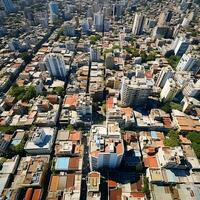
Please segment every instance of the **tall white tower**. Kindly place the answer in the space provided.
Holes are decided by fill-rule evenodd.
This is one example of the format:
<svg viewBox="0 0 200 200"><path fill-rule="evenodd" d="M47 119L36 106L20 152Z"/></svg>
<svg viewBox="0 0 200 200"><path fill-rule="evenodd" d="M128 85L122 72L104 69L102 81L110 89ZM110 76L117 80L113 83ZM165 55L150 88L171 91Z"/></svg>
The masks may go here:
<svg viewBox="0 0 200 200"><path fill-rule="evenodd" d="M144 24L145 18L142 14L140 14L136 13L134 20L132 31L132 32L134 35L138 35L142 34Z"/></svg>
<svg viewBox="0 0 200 200"><path fill-rule="evenodd" d="M44 61L46 65L46 67L51 76L62 80L65 80L68 70L65 64L63 56L61 54L49 53L51 54L46 55L44 59Z"/></svg>

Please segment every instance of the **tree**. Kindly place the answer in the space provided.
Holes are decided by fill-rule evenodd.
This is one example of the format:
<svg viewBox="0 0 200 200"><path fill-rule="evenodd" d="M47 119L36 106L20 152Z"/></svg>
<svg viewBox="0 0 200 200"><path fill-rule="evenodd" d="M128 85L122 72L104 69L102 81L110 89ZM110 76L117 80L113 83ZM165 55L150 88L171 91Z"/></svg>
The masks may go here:
<svg viewBox="0 0 200 200"><path fill-rule="evenodd" d="M17 128L18 127L10 126L0 126L0 132L4 133L9 134L13 133Z"/></svg>
<svg viewBox="0 0 200 200"><path fill-rule="evenodd" d="M57 87L53 88L53 94L57 94L58 96L62 96L63 92L64 92L64 88L62 87Z"/></svg>
<svg viewBox="0 0 200 200"><path fill-rule="evenodd" d="M192 143L192 148L193 148L198 159L200 159L200 133L196 132L189 132L189 134L188 132L186 136Z"/></svg>
<svg viewBox="0 0 200 200"><path fill-rule="evenodd" d="M173 109L177 110L182 111L182 105L178 103L172 102L168 102L164 104L161 108L162 110L168 113L170 113L172 110Z"/></svg>
<svg viewBox="0 0 200 200"><path fill-rule="evenodd" d="M30 61L31 59L31 58L28 52L24 52L20 54L20 56L26 63Z"/></svg>
<svg viewBox="0 0 200 200"><path fill-rule="evenodd" d="M74 130L74 129L73 125L69 124L66 129L66 130L70 132Z"/></svg>
<svg viewBox="0 0 200 200"><path fill-rule="evenodd" d="M36 97L37 96L35 88L32 86L27 87L23 86L19 86L16 84L14 84L10 90L8 94L14 97L19 101L20 100L29 101L31 99Z"/></svg>
<svg viewBox="0 0 200 200"><path fill-rule="evenodd" d="M174 70L176 70L176 68L180 60L180 57L178 56L173 55L171 56L167 59L169 63Z"/></svg>
<svg viewBox="0 0 200 200"><path fill-rule="evenodd" d="M164 141L164 145L166 146L173 147L180 146L179 136L177 132L173 130L170 130L168 134L168 139L167 137Z"/></svg>
<svg viewBox="0 0 200 200"><path fill-rule="evenodd" d="M90 38L90 43L93 44L94 44L99 40L101 39L101 36L97 34L95 35L90 36L89 40Z"/></svg>
<svg viewBox="0 0 200 200"><path fill-rule="evenodd" d="M24 97L21 99L25 101L29 101L31 99L36 97L37 95L35 88L33 86L29 86L26 90Z"/></svg>
<svg viewBox="0 0 200 200"><path fill-rule="evenodd" d="M24 86L20 86L20 87L16 84L14 84L11 88L8 94L14 97L18 100L22 99L24 96L26 91Z"/></svg>
<svg viewBox="0 0 200 200"><path fill-rule="evenodd" d="M142 192L146 194L146 195L149 200L150 195L149 182L147 177L144 177L144 185L142 189Z"/></svg>

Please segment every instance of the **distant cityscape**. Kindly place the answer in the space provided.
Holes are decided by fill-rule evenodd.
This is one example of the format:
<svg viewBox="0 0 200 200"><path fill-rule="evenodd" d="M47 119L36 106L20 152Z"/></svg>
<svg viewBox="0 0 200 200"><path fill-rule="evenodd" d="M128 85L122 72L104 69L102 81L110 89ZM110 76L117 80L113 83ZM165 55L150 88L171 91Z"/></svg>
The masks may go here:
<svg viewBox="0 0 200 200"><path fill-rule="evenodd" d="M200 0L51 0L0 0L0 200L200 200Z"/></svg>

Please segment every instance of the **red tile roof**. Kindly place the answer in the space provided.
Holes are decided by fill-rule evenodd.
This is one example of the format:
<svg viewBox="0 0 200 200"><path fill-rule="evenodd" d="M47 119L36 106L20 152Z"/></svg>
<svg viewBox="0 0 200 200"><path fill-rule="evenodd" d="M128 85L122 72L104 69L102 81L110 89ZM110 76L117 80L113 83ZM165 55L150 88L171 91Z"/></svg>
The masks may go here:
<svg viewBox="0 0 200 200"><path fill-rule="evenodd" d="M144 193L138 192L132 192L131 195L136 198L144 198L145 197Z"/></svg>
<svg viewBox="0 0 200 200"><path fill-rule="evenodd" d="M117 182L112 180L108 180L108 187L113 188L113 187L117 187Z"/></svg>
<svg viewBox="0 0 200 200"><path fill-rule="evenodd" d="M147 71L145 74L146 78L148 79L152 79L153 77L151 71Z"/></svg>
<svg viewBox="0 0 200 200"><path fill-rule="evenodd" d="M157 168L158 167L158 163L156 157L151 156L147 156L149 157L144 158L144 163L145 167L152 168Z"/></svg>
<svg viewBox="0 0 200 200"><path fill-rule="evenodd" d="M121 188L117 188L119 189L110 190L109 199L110 200L121 200L122 193L122 189Z"/></svg>
<svg viewBox="0 0 200 200"><path fill-rule="evenodd" d="M67 179L66 188L68 189L74 187L75 175L76 174L69 174L67 175Z"/></svg>
<svg viewBox="0 0 200 200"><path fill-rule="evenodd" d="M122 143L118 143L116 146L116 153L119 154L123 154L123 144Z"/></svg>
<svg viewBox="0 0 200 200"><path fill-rule="evenodd" d="M31 200L32 198L33 192L33 188L28 188L26 192L24 200Z"/></svg>
<svg viewBox="0 0 200 200"><path fill-rule="evenodd" d="M70 133L69 140L75 141L79 141L81 138L81 132L77 131L74 131Z"/></svg>
<svg viewBox="0 0 200 200"><path fill-rule="evenodd" d="M78 158L74 157L76 158L70 158L69 163L69 168L70 170L74 170L78 169L79 163L79 158L77 157Z"/></svg>
<svg viewBox="0 0 200 200"><path fill-rule="evenodd" d="M52 176L51 183L49 191L54 192L56 192L58 187L59 177L60 176Z"/></svg>
<svg viewBox="0 0 200 200"><path fill-rule="evenodd" d="M32 200L40 200L41 198L42 190L40 189L35 189L33 195Z"/></svg>
<svg viewBox="0 0 200 200"><path fill-rule="evenodd" d="M109 97L106 101L106 108L109 109L113 108L113 97Z"/></svg>
<svg viewBox="0 0 200 200"><path fill-rule="evenodd" d="M76 95L70 95L66 97L64 103L65 105L72 106L76 106L77 104L78 96Z"/></svg>

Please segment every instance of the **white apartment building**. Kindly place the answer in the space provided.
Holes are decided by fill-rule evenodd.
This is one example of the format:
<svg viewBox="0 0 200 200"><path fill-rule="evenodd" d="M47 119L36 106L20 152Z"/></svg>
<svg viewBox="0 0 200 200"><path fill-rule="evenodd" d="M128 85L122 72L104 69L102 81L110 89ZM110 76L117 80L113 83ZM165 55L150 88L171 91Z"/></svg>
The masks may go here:
<svg viewBox="0 0 200 200"><path fill-rule="evenodd" d="M164 102L171 101L172 101L176 94L178 93L179 89L179 88L176 83L172 78L169 78L166 82L162 90L161 91L160 96L160 100Z"/></svg>
<svg viewBox="0 0 200 200"><path fill-rule="evenodd" d="M151 79L147 79L146 77L142 78L132 77L132 79L131 80L126 77L124 77L122 81L121 94L121 103L123 106L142 105L147 102L148 97L152 94L153 90L154 81Z"/></svg>
<svg viewBox="0 0 200 200"><path fill-rule="evenodd" d="M197 74L199 72L200 68L200 59L197 55L185 54L184 54L181 59L177 66L177 70L182 71L189 71L193 73L193 74Z"/></svg>
<svg viewBox="0 0 200 200"><path fill-rule="evenodd" d="M132 31L132 32L134 35L138 35L142 34L144 24L145 18L142 14L140 14L136 13L134 20Z"/></svg>
<svg viewBox="0 0 200 200"><path fill-rule="evenodd" d="M124 149L123 140L121 139L121 135L119 127L117 123L112 123L114 124L106 125L93 125L91 129L91 135L89 147L89 156L90 166L91 170L96 170L102 168L115 168L119 167L120 164L124 153Z"/></svg>
<svg viewBox="0 0 200 200"><path fill-rule="evenodd" d="M168 79L173 77L174 72L172 68L169 66L165 67L163 67L160 72L158 78L156 82L156 86L161 87L159 88L163 88L165 84Z"/></svg>
<svg viewBox="0 0 200 200"><path fill-rule="evenodd" d="M67 74L69 69L68 69L66 65L65 66L64 57L60 54L50 53L45 56L44 61L46 65L46 67L48 71L51 76L62 80L65 80Z"/></svg>

